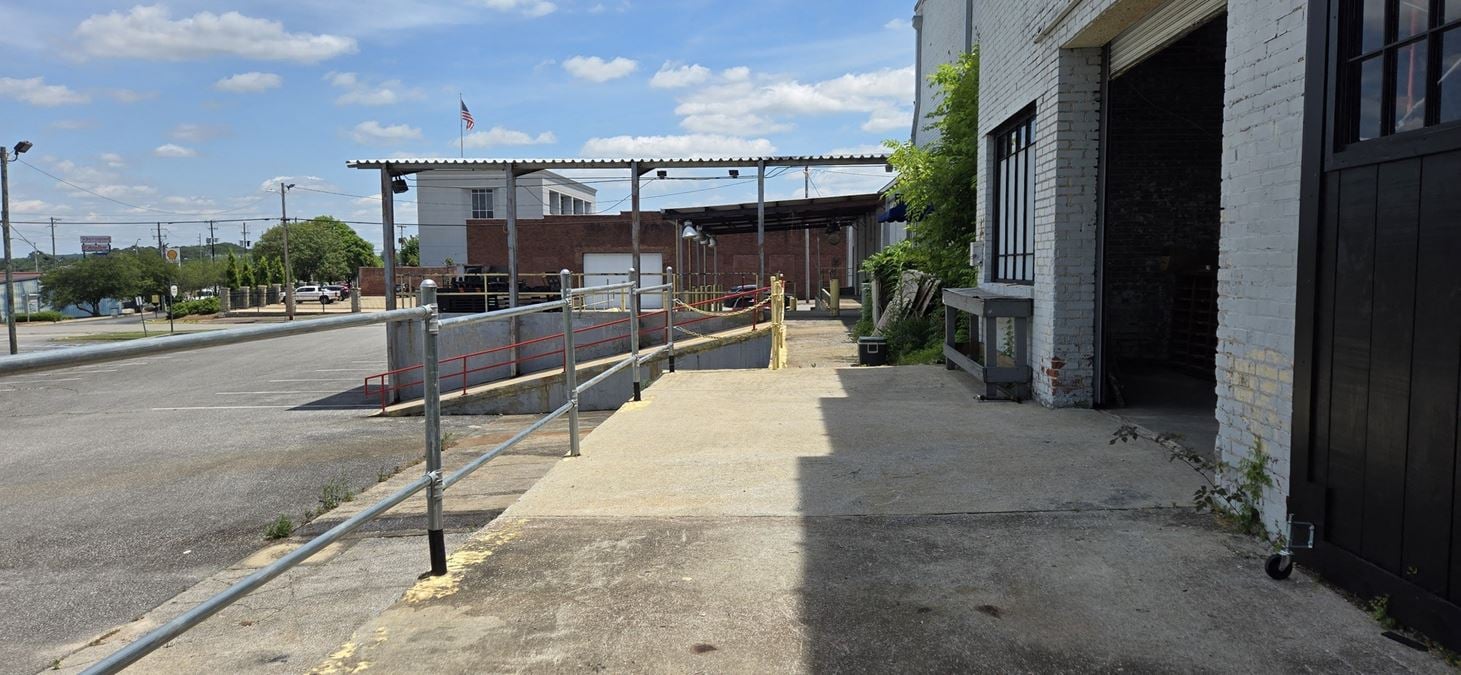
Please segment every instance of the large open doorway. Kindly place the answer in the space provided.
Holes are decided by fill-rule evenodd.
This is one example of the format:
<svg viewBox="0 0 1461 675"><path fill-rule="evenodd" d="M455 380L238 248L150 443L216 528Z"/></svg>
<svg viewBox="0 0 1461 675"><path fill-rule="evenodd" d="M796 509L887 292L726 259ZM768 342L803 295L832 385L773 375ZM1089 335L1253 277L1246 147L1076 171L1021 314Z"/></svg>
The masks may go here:
<svg viewBox="0 0 1461 675"><path fill-rule="evenodd" d="M1217 271L1219 244L1226 15L1217 16L1158 52L1113 77L1108 84L1102 268L1102 404L1156 432L1177 435L1184 444L1203 452L1212 452L1217 432L1214 364L1217 340Z"/></svg>

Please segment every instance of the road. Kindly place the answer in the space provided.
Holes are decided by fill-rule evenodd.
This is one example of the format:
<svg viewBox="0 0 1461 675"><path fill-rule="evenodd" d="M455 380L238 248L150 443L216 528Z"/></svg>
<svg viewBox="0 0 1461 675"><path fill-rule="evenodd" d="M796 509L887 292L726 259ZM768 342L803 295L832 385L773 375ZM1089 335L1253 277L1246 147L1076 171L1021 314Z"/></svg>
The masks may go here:
<svg viewBox="0 0 1461 675"><path fill-rule="evenodd" d="M134 618L262 546L264 526L279 514L299 515L316 505L323 484L341 477L357 489L376 483L379 473L413 461L421 455L423 426L421 419L373 419L358 390L365 375L384 370L384 328L376 326L42 373L0 378L0 554L0 672L33 673L107 629ZM22 329L22 350L45 348L48 333L137 329L136 319ZM447 429L467 426L473 419L447 419Z"/></svg>

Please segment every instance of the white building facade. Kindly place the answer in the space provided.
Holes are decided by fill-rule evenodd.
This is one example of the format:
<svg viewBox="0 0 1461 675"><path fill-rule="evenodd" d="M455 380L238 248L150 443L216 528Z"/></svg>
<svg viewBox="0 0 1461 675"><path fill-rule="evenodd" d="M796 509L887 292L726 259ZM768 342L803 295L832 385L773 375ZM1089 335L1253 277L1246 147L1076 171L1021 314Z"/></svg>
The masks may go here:
<svg viewBox="0 0 1461 675"><path fill-rule="evenodd" d="M1461 464L1457 456L1461 321L1448 319L1461 304L1461 281L1444 271L1461 247L1461 68L1461 2L1442 0L981 0L972 8L957 0L923 0L915 6L921 76L971 42L980 50L980 162L977 263L987 292L1032 299L1031 394L1049 407L1137 407L1151 401L1164 405L1193 393L1195 428L1213 427L1183 441L1233 467L1262 461L1274 484L1262 491L1261 519L1271 533L1286 536L1285 516L1318 524L1318 546L1303 560L1358 593L1389 596L1391 612L1438 637L1461 635ZM925 82L918 91L920 116L933 107L932 93Z"/></svg>
<svg viewBox="0 0 1461 675"><path fill-rule="evenodd" d="M507 207L505 174L501 171L451 171L437 170L418 173L416 182L417 220L420 233L421 265L428 266L466 263L467 258L467 221L471 219L503 218ZM596 189L552 172L543 171L517 177L517 217L521 220L540 219L548 215L588 215L596 212Z"/></svg>

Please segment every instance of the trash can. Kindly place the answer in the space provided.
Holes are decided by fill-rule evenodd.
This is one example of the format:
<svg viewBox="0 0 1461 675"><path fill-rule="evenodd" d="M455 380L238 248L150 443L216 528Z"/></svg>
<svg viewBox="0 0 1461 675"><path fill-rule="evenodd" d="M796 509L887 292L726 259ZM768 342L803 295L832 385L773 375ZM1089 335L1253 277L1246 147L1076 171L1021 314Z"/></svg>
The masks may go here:
<svg viewBox="0 0 1461 675"><path fill-rule="evenodd" d="M887 365L888 359L886 339L880 336L865 336L858 339L858 353L860 366L878 366Z"/></svg>

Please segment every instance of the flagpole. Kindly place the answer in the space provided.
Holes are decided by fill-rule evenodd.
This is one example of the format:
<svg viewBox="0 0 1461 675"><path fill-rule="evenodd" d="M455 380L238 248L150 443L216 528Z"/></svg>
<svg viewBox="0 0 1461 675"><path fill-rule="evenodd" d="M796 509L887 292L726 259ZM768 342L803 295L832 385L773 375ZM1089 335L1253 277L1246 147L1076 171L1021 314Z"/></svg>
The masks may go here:
<svg viewBox="0 0 1461 675"><path fill-rule="evenodd" d="M459 157L464 158L464 120L460 112L461 108L464 108L464 100L461 93L459 93L459 112L458 116L459 120Z"/></svg>

